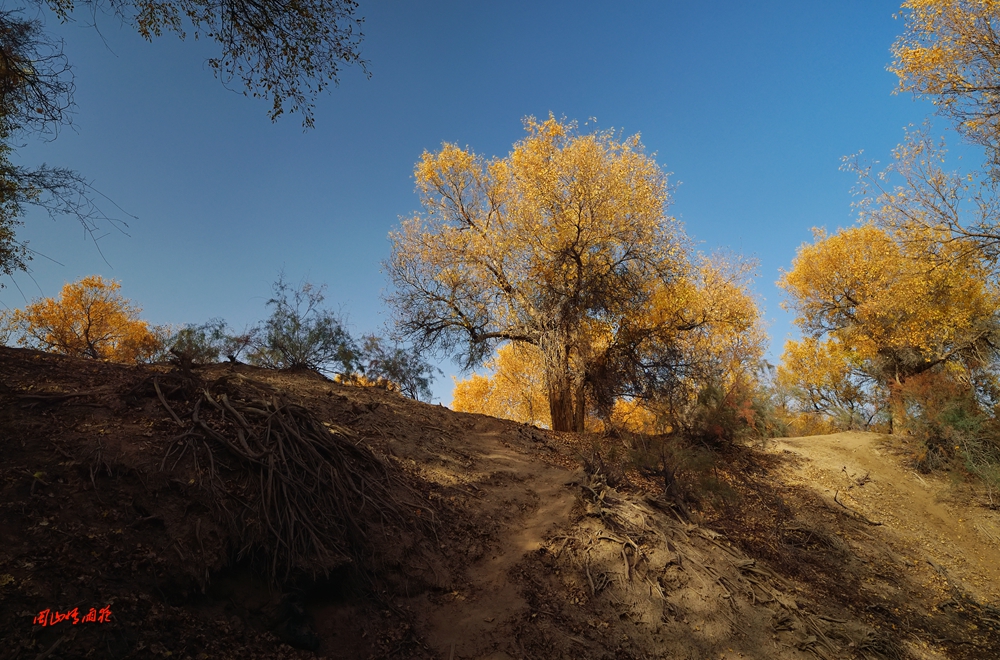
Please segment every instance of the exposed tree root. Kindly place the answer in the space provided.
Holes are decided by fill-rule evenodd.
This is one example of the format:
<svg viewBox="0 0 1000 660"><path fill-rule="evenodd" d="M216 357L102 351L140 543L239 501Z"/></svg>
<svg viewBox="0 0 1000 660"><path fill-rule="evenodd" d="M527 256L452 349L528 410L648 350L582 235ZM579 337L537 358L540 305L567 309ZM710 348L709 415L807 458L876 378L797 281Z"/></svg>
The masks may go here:
<svg viewBox="0 0 1000 660"><path fill-rule="evenodd" d="M174 438L161 462L161 471L172 459L171 472L188 455L198 482L212 493L215 504L240 541L239 556L254 555L268 558L267 573L272 580L286 580L294 571L328 575L331 570L351 561L362 569L374 569L375 547L386 545L386 537L417 539L434 528L434 511L407 485L399 473L361 443L351 430L320 422L308 409L277 399L248 402L202 390L189 413L181 414L173 409L154 378L154 388L162 405L184 432ZM236 462L224 465L220 460L220 451Z"/></svg>
<svg viewBox="0 0 1000 660"><path fill-rule="evenodd" d="M700 591L706 599L717 598L728 606L718 610L734 631L740 630L740 622L762 607L771 610L771 629L784 635L782 643L827 660L844 657L855 651L864 658L900 658L900 647L859 624L805 609L794 596L794 590L786 580L733 547L723 535L684 520L673 507L662 501L636 502L612 490L600 474L590 476L582 486L588 515L571 532L550 539L554 558L573 563L585 588L593 599L606 599L626 614L641 592L662 600L663 617L684 609L683 601L674 602L670 587L663 578L670 571L693 578L686 588ZM608 543L619 546L609 553Z"/></svg>

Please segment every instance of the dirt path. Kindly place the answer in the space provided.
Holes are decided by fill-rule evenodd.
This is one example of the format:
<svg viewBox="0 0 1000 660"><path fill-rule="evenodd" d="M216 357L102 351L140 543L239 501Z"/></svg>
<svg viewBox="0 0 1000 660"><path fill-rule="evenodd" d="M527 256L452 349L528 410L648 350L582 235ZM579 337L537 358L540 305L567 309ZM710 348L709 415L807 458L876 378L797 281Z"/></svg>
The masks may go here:
<svg viewBox="0 0 1000 660"><path fill-rule="evenodd" d="M964 620L916 639L893 634L892 620L909 627L909 617L950 617L938 608L961 592L985 603L997 601L1000 589L997 515L962 499L965 492L938 475L918 475L880 435L854 433L776 440L770 450L786 459L776 476L788 487L802 486L827 503L825 516L850 516L854 522L845 529L842 571L861 586L856 614L819 602L809 604L790 588L764 604L728 596L716 578L739 581L741 572L724 573L747 560L725 554L695 527L679 528L646 509L643 521L675 535L677 554L701 559L671 559L670 543L642 542L635 557L651 580L647 594L633 587L644 582L620 572L621 557L581 492L587 476L543 461L552 440L529 429L513 433L510 424L479 416L464 416L458 420L429 418L433 432L418 443L393 444L399 454L415 457L425 479L471 495L463 504L484 534L469 533L441 539L444 552L462 558L444 589L430 589L398 603L414 615L415 630L433 658L499 660L527 657L647 657L649 653L673 653L678 657L811 658L817 634L830 657L850 657L850 648L831 641L835 635L860 647L880 638L905 645L913 659L935 660L954 657L937 643L950 637L962 644ZM875 621L865 613L881 606L888 608L886 629L872 638ZM802 506L796 519L816 529L834 530ZM560 538L573 538L566 553L559 558ZM619 511L636 507L619 499ZM599 592L584 569L587 561ZM663 596L655 596L656 584L664 588ZM794 614L796 623L782 623ZM847 618L843 625L828 622Z"/></svg>
<svg viewBox="0 0 1000 660"><path fill-rule="evenodd" d="M510 637L510 626L524 617L530 607L520 592L522 588L509 579L510 570L527 555L543 547L543 540L557 530L568 525L579 487L574 483L582 474L546 464L523 448L519 450L501 440L504 430L490 421L482 420L465 438L467 464L461 479L479 493L478 505L492 511L486 515L488 519L502 521L503 530L488 548L471 547L469 554L471 560L465 568L462 582L442 597L426 593L405 603L411 610L428 612L422 635L431 649L446 658L508 658L503 652L490 653L491 640Z"/></svg>
<svg viewBox="0 0 1000 660"><path fill-rule="evenodd" d="M878 434L849 432L829 435L780 439L773 443L771 451L796 457L789 465L788 483L810 486L835 506L843 506L880 525L872 525L870 531L884 539L898 556L897 560L912 571L931 569L946 577L948 584L980 600L996 602L1000 599L1000 513L972 504L967 488L951 482L942 474L922 475L905 465L905 456L894 446L892 438Z"/></svg>

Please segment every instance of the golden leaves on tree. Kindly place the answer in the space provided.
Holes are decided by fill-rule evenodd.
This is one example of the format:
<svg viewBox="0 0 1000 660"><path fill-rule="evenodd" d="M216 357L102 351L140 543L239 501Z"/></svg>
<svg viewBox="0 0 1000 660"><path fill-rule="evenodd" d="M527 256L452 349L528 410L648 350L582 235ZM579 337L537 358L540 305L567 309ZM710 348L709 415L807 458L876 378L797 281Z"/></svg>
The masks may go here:
<svg viewBox="0 0 1000 660"><path fill-rule="evenodd" d="M1000 4L995 0L906 0L902 5L907 30L893 45L894 60L889 69L899 77L899 89L931 98L943 114L955 120L959 128L966 136L990 149L995 165L998 160L997 146L1000 133L1000 60L996 57L1000 49Z"/></svg>
<svg viewBox="0 0 1000 660"><path fill-rule="evenodd" d="M39 299L22 309L13 310L5 320L8 328L17 336L20 345L73 356L127 363L149 360L162 349L161 333L139 318L140 309L120 294L120 284L113 280L106 280L99 276L89 276L75 283L65 284L58 298Z"/></svg>
<svg viewBox="0 0 1000 660"><path fill-rule="evenodd" d="M868 223L829 235L816 230L814 243L801 246L791 268L778 283L790 295L787 305L797 313L796 324L805 332L804 340L787 342L779 373L779 383L798 388L800 401L815 411L846 410L885 395L892 384L946 365L971 373L984 368L991 359L999 327L996 313L1000 300L983 264L955 243L935 244L913 237L913 229L897 235ZM936 245L933 253L927 252L928 245Z"/></svg>

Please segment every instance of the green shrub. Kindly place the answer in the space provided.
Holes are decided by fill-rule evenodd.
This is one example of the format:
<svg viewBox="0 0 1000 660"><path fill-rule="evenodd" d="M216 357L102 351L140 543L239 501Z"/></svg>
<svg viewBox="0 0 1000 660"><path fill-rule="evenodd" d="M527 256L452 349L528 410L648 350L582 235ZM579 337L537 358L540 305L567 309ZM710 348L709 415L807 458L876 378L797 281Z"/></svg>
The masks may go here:
<svg viewBox="0 0 1000 660"><path fill-rule="evenodd" d="M286 282L282 273L273 285L274 296L267 302L272 314L262 323L257 340L249 356L250 363L269 368L310 369L314 371L348 375L357 371L358 349L339 316L323 307L325 286L316 286L306 281L294 288Z"/></svg>
<svg viewBox="0 0 1000 660"><path fill-rule="evenodd" d="M428 363L415 351L396 344L389 346L387 339L374 335L368 335L363 338L363 342L358 355L361 372L368 381L392 384L399 392L413 399L430 401L431 395L430 384L433 380L435 372L442 373Z"/></svg>
<svg viewBox="0 0 1000 660"><path fill-rule="evenodd" d="M208 364L218 362L221 355L235 362L243 351L247 350L254 344L258 331L257 327L251 327L240 333L233 332L222 318L214 318L203 324L184 326L167 339L166 343L175 355L182 355L197 364Z"/></svg>
<svg viewBox="0 0 1000 660"><path fill-rule="evenodd" d="M706 383L699 392L696 403L687 413L685 421L680 425L685 435L714 447L721 447L732 443L784 436L788 431L787 420L780 415L774 402L772 394L766 386L738 381L726 387L716 382Z"/></svg>

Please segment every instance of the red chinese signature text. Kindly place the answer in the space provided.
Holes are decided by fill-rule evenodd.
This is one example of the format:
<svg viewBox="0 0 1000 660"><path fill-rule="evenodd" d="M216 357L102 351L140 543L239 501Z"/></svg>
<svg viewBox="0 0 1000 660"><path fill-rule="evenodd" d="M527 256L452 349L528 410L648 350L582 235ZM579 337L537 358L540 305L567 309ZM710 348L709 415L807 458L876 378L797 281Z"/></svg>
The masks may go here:
<svg viewBox="0 0 1000 660"><path fill-rule="evenodd" d="M98 610L94 608L90 608L89 612L81 616L77 607L63 613L48 609L42 610L33 620L34 625L49 626L68 621L75 625L82 623L105 623L110 620L111 614L110 605Z"/></svg>

